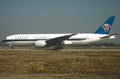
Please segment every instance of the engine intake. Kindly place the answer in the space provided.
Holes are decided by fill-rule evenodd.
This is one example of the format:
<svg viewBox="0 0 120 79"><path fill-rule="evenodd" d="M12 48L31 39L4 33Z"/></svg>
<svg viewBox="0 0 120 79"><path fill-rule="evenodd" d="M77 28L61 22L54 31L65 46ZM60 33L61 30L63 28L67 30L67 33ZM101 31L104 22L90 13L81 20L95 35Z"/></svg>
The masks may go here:
<svg viewBox="0 0 120 79"><path fill-rule="evenodd" d="M45 47L45 45L47 45L46 41L44 40L38 40L40 41L36 41L35 44L36 47Z"/></svg>

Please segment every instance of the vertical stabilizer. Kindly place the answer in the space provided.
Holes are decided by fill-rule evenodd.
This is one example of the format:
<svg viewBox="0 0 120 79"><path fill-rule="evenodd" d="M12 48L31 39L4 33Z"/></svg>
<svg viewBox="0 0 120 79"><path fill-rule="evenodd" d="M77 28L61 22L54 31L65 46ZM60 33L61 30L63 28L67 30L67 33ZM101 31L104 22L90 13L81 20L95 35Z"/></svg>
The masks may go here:
<svg viewBox="0 0 120 79"><path fill-rule="evenodd" d="M98 28L95 33L100 34L109 34L110 31L115 18L115 16L111 16L110 18L105 21L103 25Z"/></svg>

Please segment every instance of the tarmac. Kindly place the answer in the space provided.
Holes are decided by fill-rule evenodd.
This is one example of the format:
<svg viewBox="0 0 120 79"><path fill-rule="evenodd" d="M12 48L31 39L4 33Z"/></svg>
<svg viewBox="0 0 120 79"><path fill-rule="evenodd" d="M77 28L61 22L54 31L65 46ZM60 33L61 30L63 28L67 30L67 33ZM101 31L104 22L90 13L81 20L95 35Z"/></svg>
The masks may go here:
<svg viewBox="0 0 120 79"><path fill-rule="evenodd" d="M40 48L28 47L15 47L15 49L12 49L8 46L0 46L0 50L19 50L28 51L26 50L30 51L28 50L35 51L44 51L48 50L55 51L120 51L120 47L85 47L73 48L75 47L71 48L66 48L58 50L55 50L47 48L48 49L44 48Z"/></svg>

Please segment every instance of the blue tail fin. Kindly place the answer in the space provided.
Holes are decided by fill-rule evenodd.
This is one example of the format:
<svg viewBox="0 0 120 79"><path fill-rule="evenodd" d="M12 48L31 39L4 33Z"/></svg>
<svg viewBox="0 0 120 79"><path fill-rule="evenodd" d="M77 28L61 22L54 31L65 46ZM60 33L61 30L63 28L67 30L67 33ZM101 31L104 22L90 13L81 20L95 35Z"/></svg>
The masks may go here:
<svg viewBox="0 0 120 79"><path fill-rule="evenodd" d="M98 28L95 33L100 34L109 34L109 33L111 29L111 27L114 21L115 17L116 16L111 16L110 18L105 21L103 25Z"/></svg>

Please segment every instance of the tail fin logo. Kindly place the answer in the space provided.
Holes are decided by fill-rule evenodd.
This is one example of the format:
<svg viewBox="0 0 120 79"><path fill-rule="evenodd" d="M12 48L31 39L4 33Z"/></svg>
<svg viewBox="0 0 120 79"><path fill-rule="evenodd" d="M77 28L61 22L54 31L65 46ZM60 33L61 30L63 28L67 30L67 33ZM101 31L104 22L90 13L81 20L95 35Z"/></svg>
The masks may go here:
<svg viewBox="0 0 120 79"><path fill-rule="evenodd" d="M109 31L111 26L108 24L104 24L103 27L104 31L107 32Z"/></svg>

